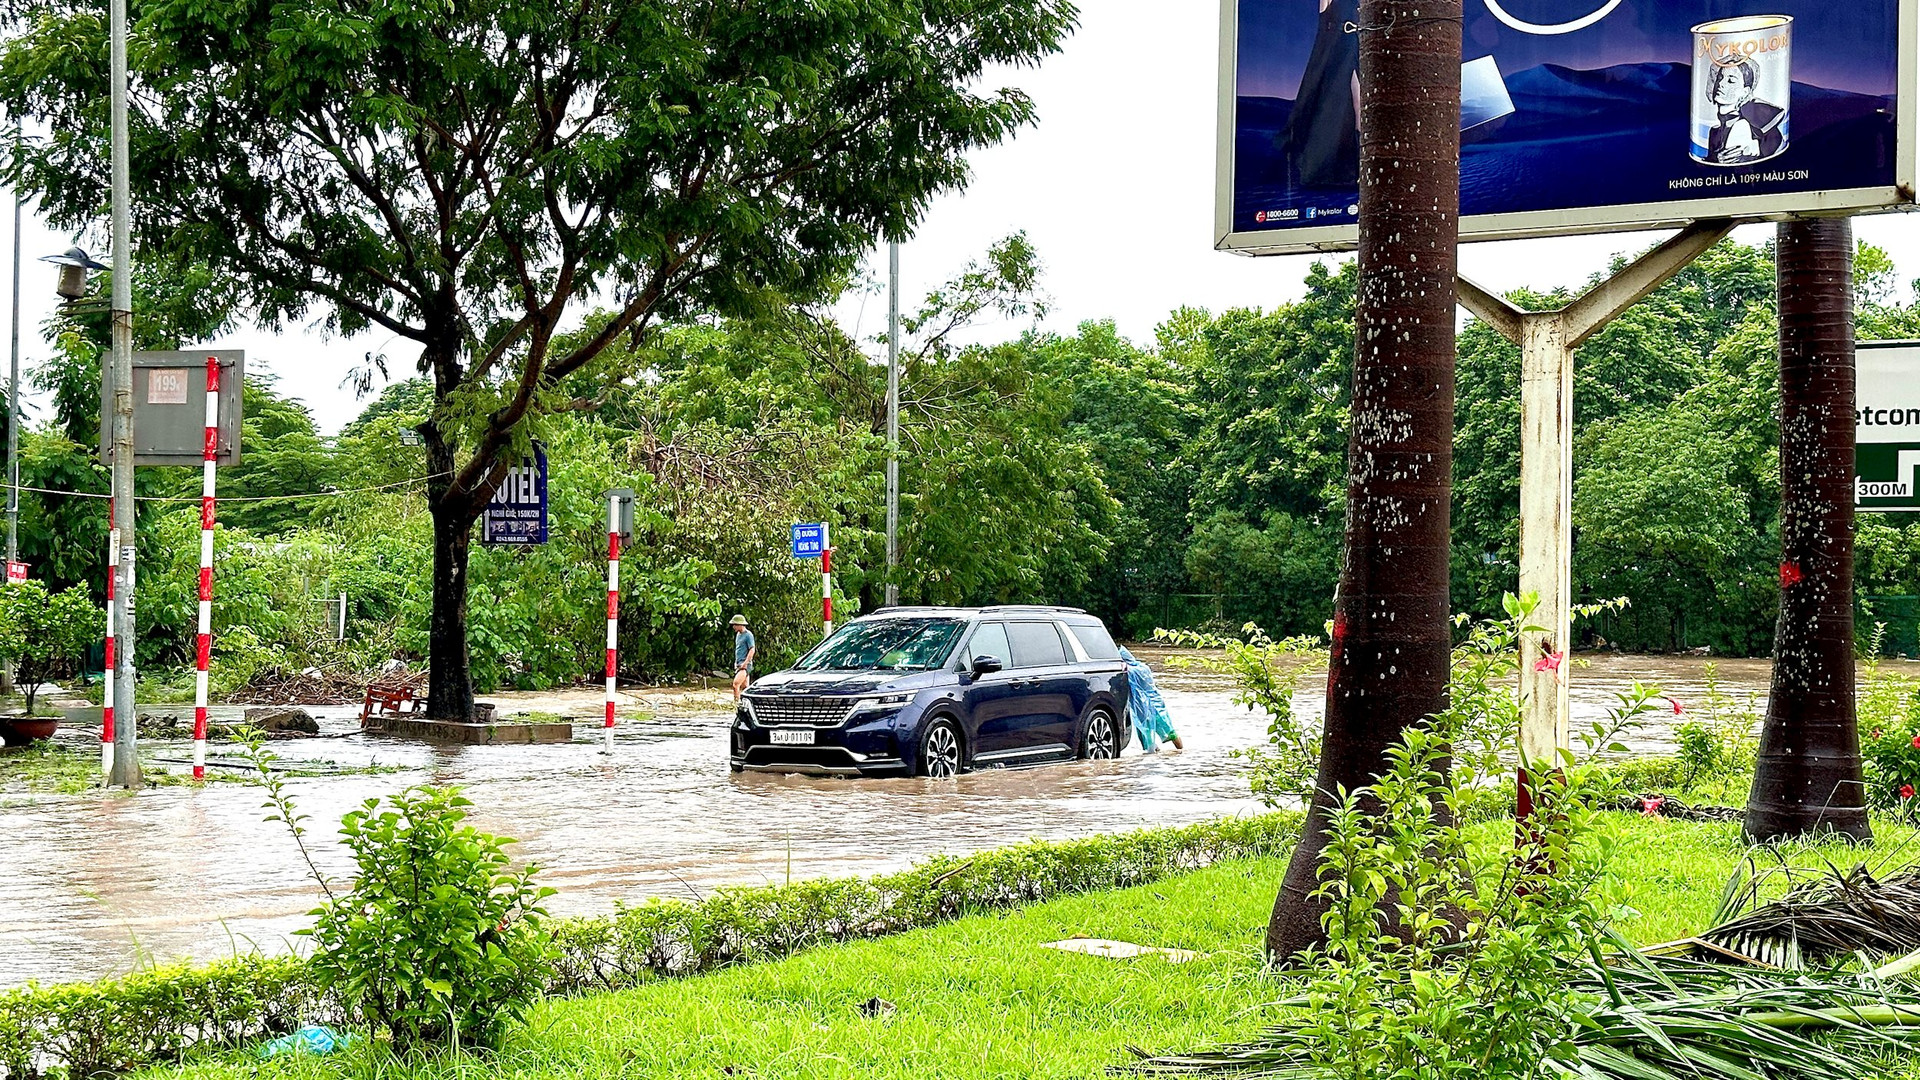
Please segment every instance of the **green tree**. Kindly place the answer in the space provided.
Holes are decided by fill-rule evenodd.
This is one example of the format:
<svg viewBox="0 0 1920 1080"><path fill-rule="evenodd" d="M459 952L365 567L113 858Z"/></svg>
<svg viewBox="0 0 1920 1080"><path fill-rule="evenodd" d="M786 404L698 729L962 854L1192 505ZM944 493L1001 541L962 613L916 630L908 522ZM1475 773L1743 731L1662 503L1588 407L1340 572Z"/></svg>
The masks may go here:
<svg viewBox="0 0 1920 1080"><path fill-rule="evenodd" d="M1191 368L1182 362L1180 348L1141 349L1119 335L1112 321L1083 323L1075 337L1046 339L1037 343L1048 363L1072 388L1072 409L1066 426L1070 437L1085 448L1115 504L1106 555L1097 559L1076 551L1067 556L1076 563L1086 563L1082 589L1060 591L1054 598L1079 603L1105 618L1117 631L1143 637L1152 633L1155 607L1141 608L1154 598L1182 590L1187 584L1188 513L1195 482L1193 463L1182 452L1197 430L1199 415L1191 400ZM1205 311L1187 309L1176 312L1158 334L1163 342L1192 341L1212 321Z"/></svg>
<svg viewBox="0 0 1920 1080"><path fill-rule="evenodd" d="M248 375L243 387L242 457L238 464L221 468L217 480L219 522L263 535L281 535L309 523L323 503L313 497L338 490L342 477L337 455L320 438L311 413L303 402L278 395L273 375ZM198 502L202 480L197 469L156 469L159 482L172 497Z"/></svg>
<svg viewBox="0 0 1920 1080"><path fill-rule="evenodd" d="M1223 595L1221 618L1231 630L1252 621L1274 636L1320 635L1333 601L1333 584L1338 576L1339 538L1337 531L1279 510L1271 510L1256 524L1237 511L1222 510L1194 529L1185 562L1194 582L1203 589Z"/></svg>
<svg viewBox="0 0 1920 1080"><path fill-rule="evenodd" d="M1635 618L1665 622L1666 636L1656 646L1676 650L1686 643L1688 620L1711 623L1721 610L1720 588L1733 603L1767 579L1763 568L1756 583L1745 558L1757 543L1737 478L1735 449L1696 410L1677 403L1664 410L1619 418L1591 433L1586 469L1577 476L1573 510L1578 539L1575 549L1576 577L1595 591L1632 598Z"/></svg>
<svg viewBox="0 0 1920 1080"><path fill-rule="evenodd" d="M598 360L611 343L687 311L745 308L767 288L812 296L882 235L905 236L936 194L966 182L966 152L997 143L1034 117L1022 92L975 90L990 67L1030 65L1055 51L1078 15L1067 0L871 0L829 5L742 5L711 0L591 0L579 6L493 0L449 10L412 3L316 7L278 0L212 8L196 0L153 0L139 9L131 49L142 106L132 120L134 185L142 193L137 239L156 266L206 266L234 282L244 309L267 325L317 314L342 333L374 328L417 346L417 371L434 383L435 409L422 425L434 537L431 712L464 719L472 703L466 603L470 529L526 443L529 419L554 406L558 386L574 375L614 375ZM104 26L93 7L73 0L10 0L5 9L15 35L0 50L0 104L55 133L26 149L15 171L57 225L90 225L106 188ZM584 337L562 332L579 297L615 297L613 311Z"/></svg>
<svg viewBox="0 0 1920 1080"><path fill-rule="evenodd" d="M104 633L104 613L80 587L53 592L37 579L0 586L0 657L16 663L16 682L24 696L27 715L32 715L40 685L50 679L75 674L88 649Z"/></svg>
<svg viewBox="0 0 1920 1080"><path fill-rule="evenodd" d="M985 319L1020 320L1044 312L1038 255L1022 234L1002 239L903 316L900 583L902 598L911 602L980 603L1078 597L1109 547L1115 509L1093 452L1072 430L1075 391L1057 337L1030 332L991 346L966 341ZM631 361L642 374L628 394L601 407L600 415L668 443L682 426L710 423L751 435L775 428L837 448L793 504L813 509L832 525L838 583L868 606L877 602L884 579L885 368L835 323L826 305L785 305L746 318L678 325L660 334Z"/></svg>
<svg viewBox="0 0 1920 1080"><path fill-rule="evenodd" d="M1344 506L1353 359L1352 339L1358 275L1355 262L1316 263L1308 270L1306 297L1268 312L1235 309L1218 317L1205 335L1206 355L1195 371L1193 397L1202 417L1188 455L1196 474L1193 517L1203 522L1223 509L1255 518L1274 510L1321 522L1336 531Z"/></svg>

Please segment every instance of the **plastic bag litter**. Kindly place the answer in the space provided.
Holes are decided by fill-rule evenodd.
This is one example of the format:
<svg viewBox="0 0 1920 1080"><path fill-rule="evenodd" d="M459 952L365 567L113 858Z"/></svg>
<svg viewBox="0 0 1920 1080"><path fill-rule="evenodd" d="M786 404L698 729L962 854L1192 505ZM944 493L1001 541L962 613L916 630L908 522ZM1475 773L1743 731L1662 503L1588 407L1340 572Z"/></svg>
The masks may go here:
<svg viewBox="0 0 1920 1080"><path fill-rule="evenodd" d="M294 1053L304 1053L323 1056L343 1047L352 1040L352 1036L336 1033L325 1027L308 1025L289 1035L274 1039L261 1045L258 1049L259 1057L268 1058Z"/></svg>

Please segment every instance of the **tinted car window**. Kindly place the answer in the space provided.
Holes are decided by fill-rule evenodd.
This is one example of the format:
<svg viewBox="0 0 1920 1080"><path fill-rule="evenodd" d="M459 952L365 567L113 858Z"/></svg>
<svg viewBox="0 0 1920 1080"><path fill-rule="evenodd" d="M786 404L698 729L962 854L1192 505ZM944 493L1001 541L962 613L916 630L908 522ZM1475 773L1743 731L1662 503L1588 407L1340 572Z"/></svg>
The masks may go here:
<svg viewBox="0 0 1920 1080"><path fill-rule="evenodd" d="M1037 667L1066 664L1066 651L1057 629L1051 622L1017 622L1006 625L1012 653L1011 667Z"/></svg>
<svg viewBox="0 0 1920 1080"><path fill-rule="evenodd" d="M1008 636L1002 623L984 623L977 628L969 642L964 660L969 666L975 658L982 656L991 656L1001 661L1003 665L1011 665Z"/></svg>
<svg viewBox="0 0 1920 1080"><path fill-rule="evenodd" d="M940 665L964 626L962 620L951 618L913 618L899 617L849 623L823 644L810 652L794 666L799 670L925 670Z"/></svg>
<svg viewBox="0 0 1920 1080"><path fill-rule="evenodd" d="M1118 647L1104 626L1097 624L1068 623L1068 628L1078 641L1089 660L1111 660L1118 659L1120 655Z"/></svg>

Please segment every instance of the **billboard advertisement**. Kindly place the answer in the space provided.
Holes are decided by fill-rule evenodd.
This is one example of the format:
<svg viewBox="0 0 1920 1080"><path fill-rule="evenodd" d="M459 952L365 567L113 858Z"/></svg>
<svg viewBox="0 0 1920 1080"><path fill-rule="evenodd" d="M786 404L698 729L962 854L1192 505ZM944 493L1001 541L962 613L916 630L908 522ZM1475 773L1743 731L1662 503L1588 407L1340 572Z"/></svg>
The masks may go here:
<svg viewBox="0 0 1920 1080"><path fill-rule="evenodd" d="M1461 147L1463 239L1488 239L1672 226L1697 219L1894 208L1914 204L1913 103L1916 0L1464 0ZM1351 248L1358 214L1358 0L1224 0L1216 246L1255 253Z"/></svg>
<svg viewBox="0 0 1920 1080"><path fill-rule="evenodd" d="M1860 342L1856 353L1856 508L1861 511L1893 512L1920 511L1920 342Z"/></svg>

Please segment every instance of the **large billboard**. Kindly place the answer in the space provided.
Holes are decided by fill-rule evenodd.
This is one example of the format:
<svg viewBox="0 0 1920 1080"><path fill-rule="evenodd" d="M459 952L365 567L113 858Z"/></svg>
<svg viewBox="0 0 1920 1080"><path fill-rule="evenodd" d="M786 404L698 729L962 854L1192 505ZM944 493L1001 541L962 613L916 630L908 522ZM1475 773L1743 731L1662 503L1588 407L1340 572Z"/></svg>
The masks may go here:
<svg viewBox="0 0 1920 1080"><path fill-rule="evenodd" d="M1697 219L1912 207L1915 183L1913 97L1918 0L1465 0L1461 147L1463 239L1490 239L1674 226ZM1222 0L1221 102L1216 246L1255 254L1352 248L1358 212L1358 0Z"/></svg>
<svg viewBox="0 0 1920 1080"><path fill-rule="evenodd" d="M1862 511L1920 511L1920 342L1861 342L1857 347L1856 428L1856 508Z"/></svg>

